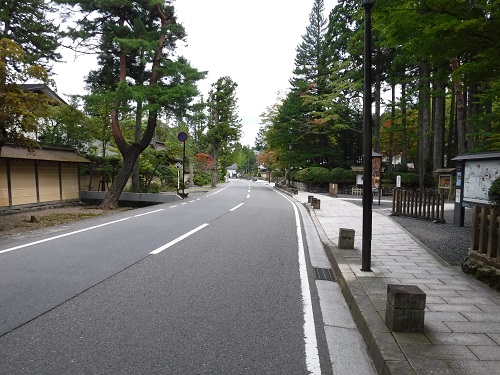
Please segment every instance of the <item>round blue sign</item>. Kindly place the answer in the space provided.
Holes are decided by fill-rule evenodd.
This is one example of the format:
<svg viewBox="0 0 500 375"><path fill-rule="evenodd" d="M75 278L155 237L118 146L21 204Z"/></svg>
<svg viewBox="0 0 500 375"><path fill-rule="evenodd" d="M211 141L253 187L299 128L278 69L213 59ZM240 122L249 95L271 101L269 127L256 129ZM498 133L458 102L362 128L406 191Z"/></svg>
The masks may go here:
<svg viewBox="0 0 500 375"><path fill-rule="evenodd" d="M178 140L181 142L185 142L188 138L188 137L187 133L183 132L180 132L178 135Z"/></svg>

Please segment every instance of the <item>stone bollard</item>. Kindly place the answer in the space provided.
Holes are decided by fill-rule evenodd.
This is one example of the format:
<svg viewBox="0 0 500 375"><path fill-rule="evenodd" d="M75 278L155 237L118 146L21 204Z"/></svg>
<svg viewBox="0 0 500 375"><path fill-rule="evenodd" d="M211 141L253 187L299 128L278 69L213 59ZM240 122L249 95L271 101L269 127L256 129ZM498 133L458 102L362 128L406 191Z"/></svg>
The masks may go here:
<svg viewBox="0 0 500 375"><path fill-rule="evenodd" d="M318 199L317 198L313 198L312 203L313 210L314 209L320 209L320 202L322 202Z"/></svg>
<svg viewBox="0 0 500 375"><path fill-rule="evenodd" d="M310 195L308 197L308 203L311 204L312 204L312 200L314 199L314 196Z"/></svg>
<svg viewBox="0 0 500 375"><path fill-rule="evenodd" d="M354 249L355 230L347 228L340 228L339 231L338 247L342 249Z"/></svg>
<svg viewBox="0 0 500 375"><path fill-rule="evenodd" d="M385 320L386 324L390 331L395 332L424 332L424 321L426 294L418 287L414 285L404 285L388 284L387 289L386 315Z"/></svg>

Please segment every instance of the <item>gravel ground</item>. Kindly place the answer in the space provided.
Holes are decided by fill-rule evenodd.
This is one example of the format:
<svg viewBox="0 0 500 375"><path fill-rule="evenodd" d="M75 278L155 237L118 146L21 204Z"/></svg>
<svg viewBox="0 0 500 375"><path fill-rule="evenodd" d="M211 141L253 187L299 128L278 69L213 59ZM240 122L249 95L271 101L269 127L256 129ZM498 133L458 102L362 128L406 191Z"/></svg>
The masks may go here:
<svg viewBox="0 0 500 375"><path fill-rule="evenodd" d="M436 224L430 221L408 217L394 216L390 216L392 205L392 201L390 197L382 197L380 207L376 198L373 205L373 211L388 215L391 219L402 227L445 261L452 266L459 266L468 252L472 238L472 209L468 208L465 210L464 227L453 224L453 218L454 214L452 205L446 204L445 209L444 218L447 223L441 224ZM339 195L339 197L349 200L361 206L361 199L346 195Z"/></svg>

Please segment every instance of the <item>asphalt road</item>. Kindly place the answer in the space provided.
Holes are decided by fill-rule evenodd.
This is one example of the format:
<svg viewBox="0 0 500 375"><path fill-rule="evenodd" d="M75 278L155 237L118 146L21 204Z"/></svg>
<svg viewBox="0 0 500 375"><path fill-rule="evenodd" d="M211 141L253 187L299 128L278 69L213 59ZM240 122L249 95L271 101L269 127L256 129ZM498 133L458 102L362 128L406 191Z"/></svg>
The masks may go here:
<svg viewBox="0 0 500 375"><path fill-rule="evenodd" d="M319 365L328 374L328 359L316 357L326 350L323 336L314 332L318 322L308 323L307 299L311 297L304 294L304 281L311 277L311 270L305 274L301 263L299 238L293 204L264 184L235 180L230 184L200 198L146 208L76 223L37 237L29 237L15 243L0 242L0 373L17 374L295 374L320 373ZM318 309L308 315L318 317ZM317 299L313 289L312 298Z"/></svg>

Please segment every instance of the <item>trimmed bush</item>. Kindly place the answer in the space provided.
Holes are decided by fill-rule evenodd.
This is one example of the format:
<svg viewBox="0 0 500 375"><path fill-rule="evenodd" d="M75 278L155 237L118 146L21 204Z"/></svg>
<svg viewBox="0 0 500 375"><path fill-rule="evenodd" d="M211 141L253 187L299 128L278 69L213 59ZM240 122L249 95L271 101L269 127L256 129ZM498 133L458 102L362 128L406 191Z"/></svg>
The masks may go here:
<svg viewBox="0 0 500 375"><path fill-rule="evenodd" d="M336 167L331 170L330 174L331 178L330 177L330 182L338 184L351 184L356 182L356 172L351 170L347 170L340 167Z"/></svg>
<svg viewBox="0 0 500 375"><path fill-rule="evenodd" d="M296 174L296 180L303 183L310 184L317 184L328 183L331 179L330 172L327 168L319 167L310 167L300 170ZM293 173L292 176L293 178Z"/></svg>
<svg viewBox="0 0 500 375"><path fill-rule="evenodd" d="M494 180L491 186L488 191L488 198L490 202L493 206L500 207L500 177Z"/></svg>
<svg viewBox="0 0 500 375"><path fill-rule="evenodd" d="M414 188L419 186L419 175L415 173L406 173L390 171L391 172L386 172L383 177L385 181L395 185L397 176L400 175L401 177L401 186L409 188L413 187Z"/></svg>
<svg viewBox="0 0 500 375"><path fill-rule="evenodd" d="M195 173L193 177L193 182L198 186L203 186L210 185L211 183L211 177L210 173L206 172L202 173Z"/></svg>

